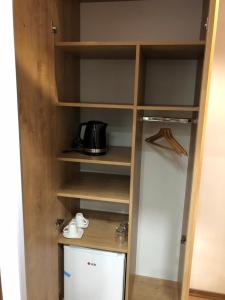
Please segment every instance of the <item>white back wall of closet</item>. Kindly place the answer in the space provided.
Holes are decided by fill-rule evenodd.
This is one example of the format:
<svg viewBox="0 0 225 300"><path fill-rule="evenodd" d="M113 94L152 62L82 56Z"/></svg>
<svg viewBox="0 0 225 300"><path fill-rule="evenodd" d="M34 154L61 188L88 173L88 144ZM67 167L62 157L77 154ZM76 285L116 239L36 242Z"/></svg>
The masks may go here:
<svg viewBox="0 0 225 300"><path fill-rule="evenodd" d="M158 132L160 125L144 124L142 152L141 187L139 211L138 243L137 254L137 266L136 271L139 275L162 278L172 280L177 280L180 245L181 229L182 223L188 160L186 157L180 157L172 152L157 148L146 143L143 139ZM190 126L177 125L171 126L173 134L181 144L188 150L190 139Z"/></svg>
<svg viewBox="0 0 225 300"><path fill-rule="evenodd" d="M202 0L147 0L143 1L111 2L81 3L81 40L85 41L94 40L98 41L127 40L178 40L176 39L185 40L192 40L199 39L200 32L195 29L200 28L202 4Z"/></svg>
<svg viewBox="0 0 225 300"><path fill-rule="evenodd" d="M145 143L144 138L157 132L161 125L144 124L141 181L141 187L137 253L136 273L141 275L176 280L177 276L182 218L182 212L184 204L187 170L187 158L182 158L168 151L157 149ZM146 1L86 3L81 3L81 40L95 40L99 41L108 40L174 40L198 40L202 5L202 0L174 0L168 1L162 0ZM179 89L175 84L171 85L170 93L176 96L181 105L188 101L193 102L194 75L196 70L196 63L192 61L188 62L180 61L172 72L179 74L180 70L185 70L186 76L185 80L188 84ZM98 75L99 61L90 60L89 65L87 61L81 63L81 95L83 99L92 97L89 90L94 89L95 99L98 95L92 82L99 83L102 75ZM113 139L111 144L126 145L130 140L130 133L127 126L130 115L126 112L112 114L117 120L112 120L111 133ZM174 125L172 130L176 138L188 151L190 139L190 130L189 125ZM108 95L111 100L115 101L126 95L130 96L133 91L124 91L120 89L109 90L109 86L102 84L99 94L100 100L104 100L102 95ZM85 208L100 208L109 210L124 211L124 207L120 207L112 205L99 203L95 206L93 202L81 201L81 206ZM82 121L98 117L110 121L109 112L97 110L94 115L83 109L80 116ZM155 70L154 86L159 85L162 69L161 64L156 63ZM130 63L124 61L122 74L126 74L127 70L131 68ZM129 88L131 79L123 77L123 84L125 88ZM168 92L160 90L160 100L168 98ZM163 71L164 80L173 80L167 70ZM116 73L119 67L115 61L115 65L111 64L112 73ZM92 74L88 70L96 70L94 79ZM116 122L119 122L120 133L117 129ZM105 68L104 62L102 62L101 71ZM152 93L148 89L146 93Z"/></svg>

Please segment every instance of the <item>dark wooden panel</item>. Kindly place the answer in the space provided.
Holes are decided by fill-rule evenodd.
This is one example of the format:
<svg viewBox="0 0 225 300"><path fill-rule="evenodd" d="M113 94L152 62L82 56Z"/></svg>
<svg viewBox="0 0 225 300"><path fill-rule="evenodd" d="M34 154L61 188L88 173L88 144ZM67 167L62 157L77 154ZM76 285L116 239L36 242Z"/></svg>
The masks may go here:
<svg viewBox="0 0 225 300"><path fill-rule="evenodd" d="M80 39L80 5L79 0L68 0L64 1L58 0L53 1L51 2L55 5L54 10L52 17L52 19L53 23L56 28L55 40L58 41L79 41Z"/></svg>
<svg viewBox="0 0 225 300"><path fill-rule="evenodd" d="M202 18L200 34L200 39L204 40L206 39L207 27L208 20L209 8L209 4L210 0L205 0L203 1L202 10Z"/></svg>

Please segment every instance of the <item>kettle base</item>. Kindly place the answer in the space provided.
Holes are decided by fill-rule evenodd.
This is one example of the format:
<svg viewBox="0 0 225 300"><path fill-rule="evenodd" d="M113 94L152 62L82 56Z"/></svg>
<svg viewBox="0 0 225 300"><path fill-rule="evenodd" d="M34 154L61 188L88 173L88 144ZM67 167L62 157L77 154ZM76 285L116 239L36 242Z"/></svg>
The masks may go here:
<svg viewBox="0 0 225 300"><path fill-rule="evenodd" d="M96 149L84 148L83 150L84 154L94 156L103 155L107 153L107 149L106 148L102 149Z"/></svg>

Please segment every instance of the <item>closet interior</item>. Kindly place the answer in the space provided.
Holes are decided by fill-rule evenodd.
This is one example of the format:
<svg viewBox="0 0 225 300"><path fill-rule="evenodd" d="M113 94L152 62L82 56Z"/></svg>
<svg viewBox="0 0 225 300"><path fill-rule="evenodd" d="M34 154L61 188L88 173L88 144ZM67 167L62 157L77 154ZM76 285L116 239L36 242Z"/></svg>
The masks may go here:
<svg viewBox="0 0 225 300"><path fill-rule="evenodd" d="M132 1L56 0L52 12L51 36L54 45L51 53L54 92L53 141L53 183L57 208L54 213L58 228L57 235L51 242L59 253L58 266L53 267L57 274L59 299L63 299L63 245L75 245L95 249L126 253L126 271L124 300L169 299L185 299L182 282L190 201L197 131L199 115L204 108L204 101L200 103L204 62L206 47L207 25L207 18L209 14L209 1L197 0L148 0ZM107 123L107 151L105 155L93 156L70 150L71 144L78 132L79 124L91 120L97 120ZM61 232L62 226L78 211L82 211L91 222L82 239L66 239ZM160 138L156 144L147 142L149 138L158 133L161 129L173 135L174 139L187 151L187 155L174 151L166 138ZM122 242L116 235L116 229L120 223L128 223L128 234Z"/></svg>

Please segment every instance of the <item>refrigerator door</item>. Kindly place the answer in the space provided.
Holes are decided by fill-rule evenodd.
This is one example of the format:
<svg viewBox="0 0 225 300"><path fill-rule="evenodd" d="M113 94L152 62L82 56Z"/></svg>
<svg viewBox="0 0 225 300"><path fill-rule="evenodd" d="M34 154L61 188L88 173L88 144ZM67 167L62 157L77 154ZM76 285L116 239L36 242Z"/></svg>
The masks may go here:
<svg viewBox="0 0 225 300"><path fill-rule="evenodd" d="M71 246L64 246L64 300L124 300L124 287L125 265L125 254L103 251Z"/></svg>

